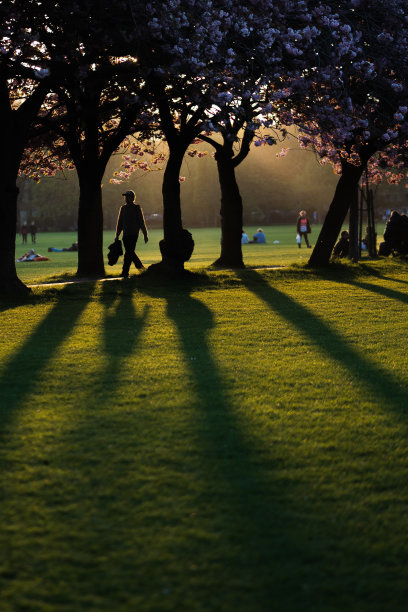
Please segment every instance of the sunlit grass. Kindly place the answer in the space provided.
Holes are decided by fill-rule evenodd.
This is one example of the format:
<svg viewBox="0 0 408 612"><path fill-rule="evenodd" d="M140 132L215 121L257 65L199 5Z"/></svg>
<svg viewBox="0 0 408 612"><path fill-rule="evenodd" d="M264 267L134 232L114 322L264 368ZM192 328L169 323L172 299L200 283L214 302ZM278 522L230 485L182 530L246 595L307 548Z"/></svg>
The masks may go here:
<svg viewBox="0 0 408 612"><path fill-rule="evenodd" d="M406 610L407 594L406 534L408 526L407 446L408 358L406 353L408 286L406 261L390 260L336 268L320 273L301 269L203 273L175 283L140 275L127 282L116 281L52 288L37 288L27 302L3 302L0 323L0 395L1 415L0 478L2 494L0 540L1 610L78 611L124 610L244 611Z"/></svg>
<svg viewBox="0 0 408 612"><path fill-rule="evenodd" d="M38 233L36 245L27 244L21 246L19 236L17 240L16 256L20 256L34 245L39 254L50 257L50 261L44 262L16 263L19 278L28 283L45 282L51 279L75 274L77 267L77 252L48 253L48 247L52 246L60 248L69 246L77 240L76 233ZM266 245L243 245L243 254L246 265L250 267L268 267L285 266L297 263L301 264L307 262L311 251L303 246L299 249L295 240L296 231L292 225L264 227L267 240ZM220 228L196 228L192 230L195 243L195 248L192 258L186 265L187 269L196 270L210 266L220 254ZM138 241L137 252L146 267L160 260L159 242L163 236L162 230L154 229L149 231L149 242L145 245L142 239ZM107 247L113 241L114 233L107 230L104 234L104 248L106 272L109 276L117 276L121 273L122 259L113 267L107 264ZM313 226L311 237L312 245L317 237L321 226ZM254 234L257 227L245 227L250 237Z"/></svg>

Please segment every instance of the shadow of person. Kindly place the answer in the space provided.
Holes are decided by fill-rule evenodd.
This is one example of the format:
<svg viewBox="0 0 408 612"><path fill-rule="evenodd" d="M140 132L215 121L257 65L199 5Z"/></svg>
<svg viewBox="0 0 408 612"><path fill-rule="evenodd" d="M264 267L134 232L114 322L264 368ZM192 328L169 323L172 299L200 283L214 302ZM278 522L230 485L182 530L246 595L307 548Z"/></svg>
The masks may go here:
<svg viewBox="0 0 408 612"><path fill-rule="evenodd" d="M101 375L105 381L105 389L107 393L114 394L119 383L120 373L123 367L127 367L126 361L135 351L149 314L150 306L145 304L141 312L137 312L132 292L126 284L120 283L119 289L116 283L104 282L101 294L100 301L104 308L103 327L103 347L109 357L109 361L106 368L106 372Z"/></svg>

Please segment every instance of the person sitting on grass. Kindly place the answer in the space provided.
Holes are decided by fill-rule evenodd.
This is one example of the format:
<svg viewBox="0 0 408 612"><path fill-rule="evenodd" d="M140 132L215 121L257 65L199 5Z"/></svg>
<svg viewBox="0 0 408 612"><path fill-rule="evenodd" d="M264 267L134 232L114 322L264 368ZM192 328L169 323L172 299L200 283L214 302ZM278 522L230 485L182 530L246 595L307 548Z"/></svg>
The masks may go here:
<svg viewBox="0 0 408 612"><path fill-rule="evenodd" d="M384 242L381 242L379 246L379 254L383 256L394 255L408 255L408 218L405 214L401 214L397 211L393 210L387 223L383 234Z"/></svg>
<svg viewBox="0 0 408 612"><path fill-rule="evenodd" d="M345 230L341 232L341 237L335 246L333 250L333 258L343 258L348 256L350 244L349 243L349 232Z"/></svg>
<svg viewBox="0 0 408 612"><path fill-rule="evenodd" d="M243 230L242 229L241 244L248 244L249 242L249 238L245 231Z"/></svg>
<svg viewBox="0 0 408 612"><path fill-rule="evenodd" d="M266 238L262 228L258 228L257 232L253 235L253 240L248 243L252 244L265 244L266 242Z"/></svg>

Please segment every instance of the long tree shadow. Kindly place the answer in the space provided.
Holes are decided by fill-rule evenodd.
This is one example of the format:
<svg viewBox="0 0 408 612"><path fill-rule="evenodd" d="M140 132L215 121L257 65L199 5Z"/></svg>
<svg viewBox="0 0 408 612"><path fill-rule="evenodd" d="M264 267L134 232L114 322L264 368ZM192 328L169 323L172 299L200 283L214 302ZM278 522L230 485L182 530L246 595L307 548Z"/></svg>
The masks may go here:
<svg viewBox="0 0 408 612"><path fill-rule="evenodd" d="M380 270L374 266L369 264L361 263L359 268L364 271L369 273L370 276L374 276L378 278L391 281L396 283L403 284L408 284L408 280L401 278L396 278L392 276L388 276L384 274L382 270ZM407 271L407 265L408 261L406 260L401 260L397 261L397 270L403 268L404 273L408 272Z"/></svg>
<svg viewBox="0 0 408 612"><path fill-rule="evenodd" d="M372 292L387 298L399 301L405 304L408 304L408 294L386 287L367 282L361 281L352 280L342 280L343 285L345 283L352 286Z"/></svg>
<svg viewBox="0 0 408 612"><path fill-rule="evenodd" d="M271 601L279 602L279 610L292 610L299 595L299 566L305 580L308 570L299 563L299 559L308 557L309 542L298 518L299 508L294 507L291 494L297 483L285 477L271 466L270 456L267 461L268 471L263 468L263 441L248 433L245 420L229 398L221 373L210 348L209 335L215 326L213 313L205 304L191 295L188 289L166 293L168 316L174 321L192 377L198 402L197 414L192 416L195 423L197 452L202 465L200 478L206 483L198 503L199 508L213 507L216 515L212 529L219 535L213 545L214 562L222 564L222 589L235 589L235 604L237 609L271 610ZM208 609L218 609L216 604L208 598ZM312 571L324 575L323 564L320 569L315 566ZM276 469L283 460L276 456ZM200 564L200 551L196 555L196 564Z"/></svg>
<svg viewBox="0 0 408 612"><path fill-rule="evenodd" d="M0 426L2 432L17 408L21 407L32 391L39 377L57 353L58 349L69 335L79 317L84 310L94 290L94 282L83 286L80 291L70 286L65 287L57 292L49 292L55 299L55 303L50 311L11 357L8 362L1 370L0 385L0 401L1 415Z"/></svg>
<svg viewBox="0 0 408 612"><path fill-rule="evenodd" d="M408 403L408 392L391 373L368 359L361 353L348 344L342 335L328 325L314 313L271 285L260 275L254 271L238 272L248 290L254 293L267 304L269 308L298 329L301 334L308 336L311 342L326 354L346 368L354 377L358 377L359 382L383 400L385 406L391 407L402 416L407 417L406 407ZM407 302L407 296L395 291L356 281L348 281L353 285L374 290L383 295Z"/></svg>
<svg viewBox="0 0 408 612"><path fill-rule="evenodd" d="M107 282L102 291L101 302L105 310L103 317L103 344L109 360L106 370L99 372L98 377L107 379L106 394L101 402L93 400L98 409L65 432L49 462L78 468L89 482L89 487L75 493L75 502L82 510L81 531L90 550L103 551L104 562L97 568L101 578L97 593L111 598L114 579L119 572L129 592L121 594L123 602L135 595L134 590L144 593L145 609L156 609L152 593L157 586L177 581L192 610L222 610L223 592L230 591L238 610L270 611L270 599L280 600L280 610L293 610L299 587L295 571L299 566L299 556L307 554L308 544L294 508L289 508L290 490L296 484L282 476L273 479L264 472L256 441L250 441L225 388L221 374L210 349L209 336L215 325L213 313L205 304L190 295L192 287L181 286L161 292L156 283L144 282L142 291L155 298L166 298L168 316L175 324L194 388L190 416L192 423L181 430L193 436L185 442L191 450L180 457L173 456L170 445L165 454L166 461L181 470L180 478L183 483L183 470L191 470L200 482L196 496L190 491L192 508L198 512L199 529L192 528L177 511L177 495L181 496L181 507L186 494L170 472L161 487L147 485L141 453L144 437L154 445L147 460L155 467L158 476L162 470L160 451L154 448L155 442L163 444L156 435L147 432L147 419L159 425L162 420L151 416L143 403L132 406L131 418L121 421L120 411L105 410L119 382L121 369L134 351L149 314L146 306L138 317L128 285L117 289ZM219 580L197 588L194 574L185 569L187 554L196 567L206 573L208 562L220 568ZM76 571L81 578L85 571L95 571L91 555L81 557L84 541L72 541L71 555L82 560ZM158 545L149 539L154 528L179 533L174 541L175 550L167 550L160 536ZM137 532L144 527L137 520L138 505L150 505L154 517L144 525L146 536ZM148 569L153 564L163 568L164 577L160 579L143 567L142 551L148 558L143 562ZM118 494L132 501L118 520ZM103 447L95 432L112 431L109 447ZM166 562L171 554L176 557L178 571L171 570L166 577ZM164 547L164 558L148 556L145 549L150 545L158 556ZM73 586L83 596L86 592L86 579ZM141 552L130 551L124 541L136 542ZM176 432L167 432L165 444L169 445ZM92 463L80 460L91 451ZM178 605L171 609L185 609L183 600L178 600ZM98 539L97 527L103 534L103 542ZM177 559L177 540L182 558ZM206 518L206 508L211 508L210 518ZM132 455L125 446L132 445ZM130 425L135 432L128 435ZM73 435L80 428L80 436ZM62 524L61 530L70 529Z"/></svg>
<svg viewBox="0 0 408 612"><path fill-rule="evenodd" d="M63 427L47 445L39 445L30 458L32 468L31 481L39 483L29 498L35 509L33 513L20 494L14 503L24 517L25 540L32 546L32 533L42 534L37 540L35 552L30 559L30 571L47 593L44 599L53 610L63 599L68 609L108 609L102 601L111 596L112 583L117 588L115 601L110 609L116 609L117 599L127 597L117 587L117 568L122 567L127 573L134 572L134 566L123 561L121 554L126 547L127 533L123 534L123 523L132 531L135 510L130 504L131 516L118 516L118 508L135 482L134 472L135 468L134 455L137 448L137 439L143 437L144 426L150 417L135 405L134 398L137 392L137 385L121 379L122 373L130 368L128 360L135 351L149 311L147 306L138 314L133 301L133 294L122 284L102 283L99 303L103 309L95 337L95 369L86 373L86 384L62 417ZM51 360L59 345L67 335L86 304L86 300L76 303L66 312L66 294L62 291L61 299L10 364L6 373L12 370L23 351L31 354L45 331L51 332L55 326L59 328L48 357ZM8 535L7 564L10 576L21 578L21 561L18 554L12 556L10 551L21 548L21 541L12 530ZM61 542L69 546L70 568L70 580L54 589L54 567L61 565ZM128 412L116 409L115 398L119 385L125 385L130 408ZM45 356L31 375L27 385L15 401L15 405L23 401L39 373L46 365ZM42 488L42 468L47 471L47 486ZM83 369L73 356L73 364L78 375ZM92 602L82 607L83 599L90 598L92 592ZM60 486L58 474L64 473L64 485ZM49 523L45 529L41 516L47 516ZM23 586L29 594L30 586ZM135 431L129 436L131 426ZM130 444L132 452L125 446Z"/></svg>

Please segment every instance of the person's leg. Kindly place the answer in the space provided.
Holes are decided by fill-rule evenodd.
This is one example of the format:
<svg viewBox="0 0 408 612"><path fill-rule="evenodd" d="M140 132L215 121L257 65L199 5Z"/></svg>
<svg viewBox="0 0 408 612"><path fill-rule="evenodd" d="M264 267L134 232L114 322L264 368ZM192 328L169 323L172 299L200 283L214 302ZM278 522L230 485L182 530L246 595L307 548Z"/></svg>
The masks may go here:
<svg viewBox="0 0 408 612"><path fill-rule="evenodd" d="M137 269L144 269L144 267L140 259L134 251L133 254L132 260L134 264Z"/></svg>
<svg viewBox="0 0 408 612"><path fill-rule="evenodd" d="M134 250L132 254L132 261L137 269L144 269L144 267L140 259ZM136 237L134 249L136 248L136 245L139 233L138 235L137 233Z"/></svg>
<svg viewBox="0 0 408 612"><path fill-rule="evenodd" d="M125 249L124 259L122 271L122 276L126 277L129 275L129 271L131 263L134 259L134 255L135 255L134 251L136 243L137 236L123 236L123 245Z"/></svg>
<svg viewBox="0 0 408 612"><path fill-rule="evenodd" d="M304 239L308 248L310 248L310 244L309 244L307 232L303 232Z"/></svg>

